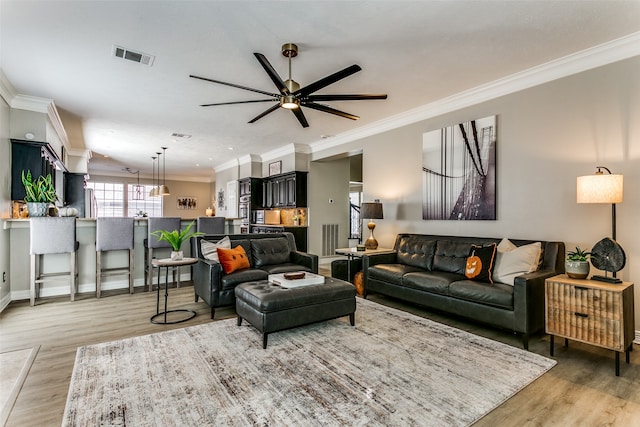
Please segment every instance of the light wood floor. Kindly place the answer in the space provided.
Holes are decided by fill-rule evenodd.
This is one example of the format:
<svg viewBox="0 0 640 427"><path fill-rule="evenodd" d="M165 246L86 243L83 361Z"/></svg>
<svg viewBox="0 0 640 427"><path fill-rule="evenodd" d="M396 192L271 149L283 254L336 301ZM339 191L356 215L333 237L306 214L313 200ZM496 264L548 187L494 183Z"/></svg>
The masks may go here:
<svg viewBox="0 0 640 427"><path fill-rule="evenodd" d="M77 347L209 322L209 310L205 303L193 303L193 287L184 284L180 289L170 289L170 307L190 308L199 313L195 318L183 324L162 326L149 323L149 318L155 311L156 294L139 290L133 295L116 292L105 292L99 301L92 295L79 295L73 304L66 298L42 299L36 307L29 307L28 302L12 302L0 315L0 352L32 345L41 345L40 350L7 422L6 426L60 426ZM621 377L614 375L614 360L612 352L571 341L568 348L556 344L557 366L479 421L478 426L640 426L640 349L637 345L631 355L631 365L626 365L622 356ZM372 295L371 300L406 310L425 317L515 346L520 347L520 339L511 333L483 327L379 296ZM548 336L533 337L530 350L548 357ZM236 316L233 308L217 309L216 320Z"/></svg>

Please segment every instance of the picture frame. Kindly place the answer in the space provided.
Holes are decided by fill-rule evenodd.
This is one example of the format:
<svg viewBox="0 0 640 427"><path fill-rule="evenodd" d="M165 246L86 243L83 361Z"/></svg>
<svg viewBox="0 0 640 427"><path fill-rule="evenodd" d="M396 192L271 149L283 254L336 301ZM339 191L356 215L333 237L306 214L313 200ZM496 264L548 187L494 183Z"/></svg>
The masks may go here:
<svg viewBox="0 0 640 427"><path fill-rule="evenodd" d="M184 210L192 210L197 209L197 199L196 197L188 196L180 196L178 197L177 198L177 209Z"/></svg>
<svg viewBox="0 0 640 427"><path fill-rule="evenodd" d="M496 220L496 183L497 179L496 154L497 137L496 132L496 115L450 125L440 129L423 133L423 160L422 165L423 199L422 207L424 220Z"/></svg>
<svg viewBox="0 0 640 427"><path fill-rule="evenodd" d="M269 176L277 175L281 173L282 167L282 161L277 161L275 162L269 163Z"/></svg>

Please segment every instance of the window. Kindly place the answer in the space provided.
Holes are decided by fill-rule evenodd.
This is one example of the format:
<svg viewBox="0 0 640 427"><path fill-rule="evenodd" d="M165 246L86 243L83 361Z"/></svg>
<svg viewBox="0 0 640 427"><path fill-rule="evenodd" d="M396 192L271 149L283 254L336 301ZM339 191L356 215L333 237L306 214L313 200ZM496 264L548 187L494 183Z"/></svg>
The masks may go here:
<svg viewBox="0 0 640 427"><path fill-rule="evenodd" d="M139 212L143 212L150 216L157 217L162 216L163 206L163 197L149 197L149 193L154 186L148 185L142 185L142 199L137 201L135 191L137 186L133 184L127 185L128 189L127 214L130 217L138 215Z"/></svg>
<svg viewBox="0 0 640 427"><path fill-rule="evenodd" d="M98 216L109 217L116 217L123 216L124 208L124 203L123 194L124 184L116 183L94 182L87 182L87 188L93 188L98 208Z"/></svg>
<svg viewBox="0 0 640 427"><path fill-rule="evenodd" d="M144 212L149 216L162 216L162 197L149 197L149 193L154 186L143 185L143 200L135 200L135 185L131 184L100 182L87 182L87 188L93 188L98 208L98 216L105 217L120 217L125 216L132 217L137 215L140 211Z"/></svg>

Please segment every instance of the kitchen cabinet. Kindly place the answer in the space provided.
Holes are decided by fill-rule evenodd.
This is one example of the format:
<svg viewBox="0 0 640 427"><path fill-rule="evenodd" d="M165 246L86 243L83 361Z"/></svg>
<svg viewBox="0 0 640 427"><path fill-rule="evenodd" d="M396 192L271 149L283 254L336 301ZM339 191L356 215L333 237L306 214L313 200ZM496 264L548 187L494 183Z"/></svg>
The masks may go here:
<svg viewBox="0 0 640 427"><path fill-rule="evenodd" d="M48 143L44 142L11 139L12 172L11 173L11 200L23 200L25 196L25 191L22 182L22 171L30 171L34 180L41 176L46 176L51 173L53 179L56 184L56 191L61 202L64 198L63 187L63 175L65 168L60 160Z"/></svg>
<svg viewBox="0 0 640 427"><path fill-rule="evenodd" d="M82 218L85 217L85 198L86 176L85 174L77 173L65 173L65 206L75 208L78 210L78 216Z"/></svg>
<svg viewBox="0 0 640 427"><path fill-rule="evenodd" d="M307 207L307 172L293 172L271 177L264 179L263 190L263 207L268 208L297 207Z"/></svg>

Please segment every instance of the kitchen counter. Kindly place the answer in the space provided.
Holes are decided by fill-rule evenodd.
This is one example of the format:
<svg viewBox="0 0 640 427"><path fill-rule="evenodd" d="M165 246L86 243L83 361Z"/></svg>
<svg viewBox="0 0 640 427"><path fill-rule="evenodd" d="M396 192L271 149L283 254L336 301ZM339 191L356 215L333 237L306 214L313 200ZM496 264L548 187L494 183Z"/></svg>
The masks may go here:
<svg viewBox="0 0 640 427"><path fill-rule="evenodd" d="M3 229L8 230L10 243L10 263L9 280L11 292L11 300L29 299L30 243L30 219L8 219L0 219ZM95 274L96 262L95 242L96 236L96 218L76 218L76 238L79 243L78 258L78 293L95 292L96 286ZM134 287L144 287L144 241L147 237L147 218L134 218ZM43 257L43 272L53 272L61 270L57 265L68 265L68 254L51 254ZM103 267L109 268L126 265L128 258L128 251L112 251L103 255ZM44 283L41 289L41 296L69 295L69 286L62 283ZM126 276L104 277L101 290L118 289L128 289L128 281ZM236 222L239 228L239 219L230 219L227 223L227 232L235 232ZM190 269L182 268L180 280L190 280ZM190 256L190 244L184 244L182 248L186 257ZM180 228L184 228L194 219L182 219Z"/></svg>

